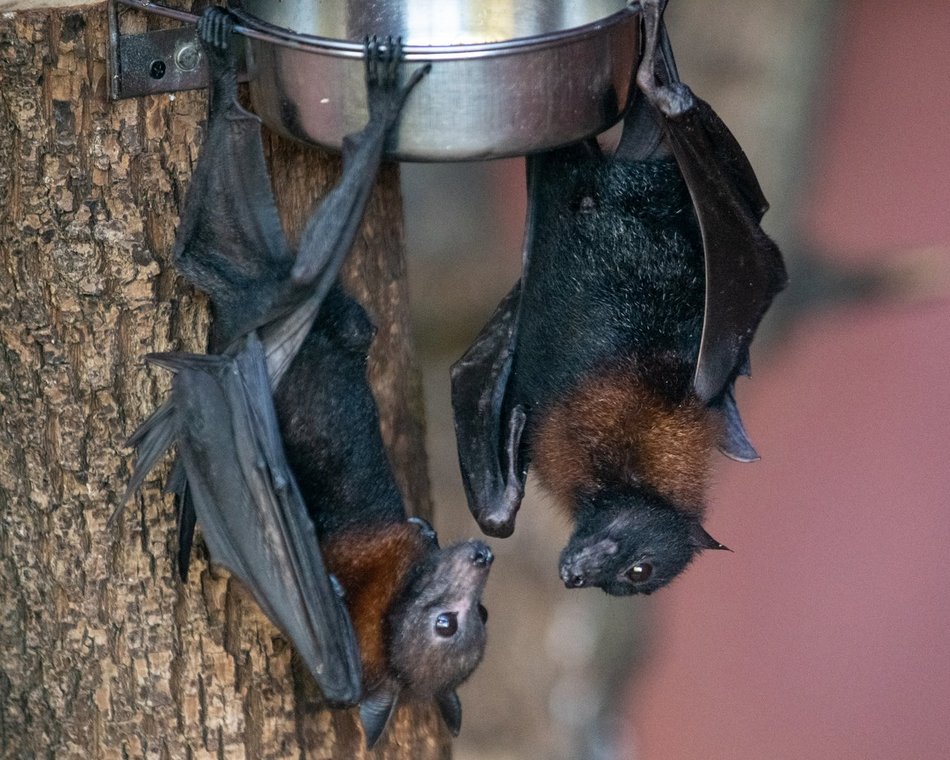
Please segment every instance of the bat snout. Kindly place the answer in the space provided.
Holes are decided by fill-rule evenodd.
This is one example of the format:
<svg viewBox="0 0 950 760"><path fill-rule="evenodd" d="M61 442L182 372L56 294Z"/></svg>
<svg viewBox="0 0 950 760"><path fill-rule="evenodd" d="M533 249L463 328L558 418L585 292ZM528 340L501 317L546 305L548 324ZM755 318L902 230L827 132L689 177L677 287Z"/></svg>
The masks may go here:
<svg viewBox="0 0 950 760"><path fill-rule="evenodd" d="M605 572L605 566L618 551L617 543L610 539L603 539L593 545L565 552L562 556L560 567L560 576L566 587L571 588L578 588L588 585L596 585L597 580Z"/></svg>
<svg viewBox="0 0 950 760"><path fill-rule="evenodd" d="M567 588L579 588L584 586L586 581L584 575L576 570L571 566L562 566L560 572L560 576L564 584Z"/></svg>
<svg viewBox="0 0 950 760"><path fill-rule="evenodd" d="M493 561L494 557L492 550L487 545L480 542L476 542L472 549L471 560L476 567L490 567Z"/></svg>

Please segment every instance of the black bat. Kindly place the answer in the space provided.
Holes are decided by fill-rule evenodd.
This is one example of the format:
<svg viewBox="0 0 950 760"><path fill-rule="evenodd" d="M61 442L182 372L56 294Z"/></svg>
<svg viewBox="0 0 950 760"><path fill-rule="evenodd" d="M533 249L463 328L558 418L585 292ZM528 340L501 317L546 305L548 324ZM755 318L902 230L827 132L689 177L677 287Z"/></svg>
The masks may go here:
<svg viewBox="0 0 950 760"><path fill-rule="evenodd" d="M560 575L568 587L597 586L614 595L649 593L670 581L703 549L723 549L702 527L709 454L714 446L741 462L758 458L743 428L733 394L736 376L748 373L748 347L758 323L787 278L779 250L759 226L767 205L746 156L712 108L679 82L662 19L663 1L642 2L643 55L637 72L637 85L616 153L606 157L594 140L528 158L528 215L522 277L452 371L453 401L461 469L470 507L484 533L503 537L512 533L530 463L544 486L568 507L575 530L560 559Z"/></svg>
<svg viewBox="0 0 950 760"><path fill-rule="evenodd" d="M345 138L343 177L308 221L295 257L283 236L265 165L258 119L238 106L231 18L215 7L203 15L198 30L212 70L208 134L192 180L175 248L175 266L211 297L214 316L210 355L158 354L149 359L175 372L171 397L131 436L139 455L128 492L136 490L165 451L174 443L180 456L168 483L179 499L179 573L186 576L195 521L199 521L213 561L228 568L251 592L269 618L287 634L328 700L343 706L358 703L369 745L377 741L399 698L435 698L451 731L458 732L462 711L454 689L472 672L484 651L486 614L479 599L493 556L482 542L467 542L441 551L429 526L407 517L382 446L377 413L364 373L372 328L363 310L335 285L339 266L352 245L386 142L406 98L428 68L419 69L398 88L399 43L366 42L369 124L359 133Z"/></svg>
<svg viewBox="0 0 950 760"><path fill-rule="evenodd" d="M434 530L419 518L408 518L387 460L379 430L378 413L366 379L366 357L374 331L364 311L337 286L329 291L312 329L274 396L288 460L313 517L326 565L342 585L360 649L365 690L360 712L369 747L376 743L399 699L435 699L448 728L457 735L461 720L461 706L454 689L471 674L484 653L487 612L479 601L494 555L481 541L467 541L440 550Z"/></svg>

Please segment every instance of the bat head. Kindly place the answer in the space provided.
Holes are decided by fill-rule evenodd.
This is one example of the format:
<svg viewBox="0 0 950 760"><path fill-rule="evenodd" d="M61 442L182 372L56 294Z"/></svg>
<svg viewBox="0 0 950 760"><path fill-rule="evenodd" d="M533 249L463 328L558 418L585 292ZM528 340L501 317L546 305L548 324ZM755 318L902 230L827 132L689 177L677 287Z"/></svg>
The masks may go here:
<svg viewBox="0 0 950 760"><path fill-rule="evenodd" d="M433 540L432 549L418 566L390 610L387 621L389 663L395 677L403 688L422 698L429 698L448 693L465 680L480 662L485 648L487 612L481 602L481 596L493 559L491 549L483 542L471 540L441 550Z"/></svg>
<svg viewBox="0 0 950 760"><path fill-rule="evenodd" d="M575 531L561 555L559 574L567 587L596 586L613 595L649 594L668 583L686 567L696 554L704 549L726 549L703 529L698 517L677 509L659 497L637 489L628 489L621 492L604 492L582 499L577 513Z"/></svg>

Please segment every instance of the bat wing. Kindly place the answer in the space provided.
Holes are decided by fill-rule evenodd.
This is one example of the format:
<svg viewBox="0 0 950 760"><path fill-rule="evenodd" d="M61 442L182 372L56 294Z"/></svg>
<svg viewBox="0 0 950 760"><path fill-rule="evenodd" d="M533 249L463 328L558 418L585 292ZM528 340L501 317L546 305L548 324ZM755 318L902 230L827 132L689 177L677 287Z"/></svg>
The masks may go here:
<svg viewBox="0 0 950 760"><path fill-rule="evenodd" d="M686 113L667 122L668 139L690 192L700 227L705 251L706 301L702 336L694 383L697 395L706 402L721 394L726 385L732 381L761 319L774 297L785 286L786 276L780 250L762 229L759 223L766 205L747 159L725 126L709 105L697 99L695 107ZM756 198L762 201L754 205L749 201Z"/></svg>
<svg viewBox="0 0 950 760"><path fill-rule="evenodd" d="M536 224L534 203L542 156L530 156L526 158L528 206L522 255L522 278L505 297L471 346L451 369L452 401L461 474L470 510L484 534L497 537L508 537L513 533L517 513L524 495L528 464L523 435L527 420L527 408L511 398L508 392L514 366L520 316L522 283L528 271ZM571 149L587 153L597 149L596 143L585 143Z"/></svg>
<svg viewBox="0 0 950 760"><path fill-rule="evenodd" d="M267 616L286 633L330 702L355 705L361 695L361 669L358 647L348 614L323 563L312 522L284 455L262 347L254 334L249 335L245 349L232 357L193 355L155 355L150 359L175 371L172 394L175 437L193 505L213 561L231 571L248 588Z"/></svg>
<svg viewBox="0 0 950 760"><path fill-rule="evenodd" d="M216 308L212 350L219 351L257 325L282 293L295 257L283 233L266 166L258 117L244 110L237 102L237 62L234 47L241 39L231 35L233 23L228 13L213 7L199 20L198 33L210 66L209 114L207 132L186 197L174 249L174 265L192 284L209 294Z"/></svg>
<svg viewBox="0 0 950 760"><path fill-rule="evenodd" d="M645 53L637 77L638 84L650 103L662 114L665 140L673 153L690 193L701 231L705 253L706 299L704 322L694 384L697 395L707 402L719 397L736 377L758 324L776 294L785 286L786 274L780 251L759 225L768 206L754 173L738 142L712 108L676 79L675 68L657 2L644 4Z"/></svg>
<svg viewBox="0 0 950 760"><path fill-rule="evenodd" d="M365 44L366 81L370 118L363 129L344 138L342 151L343 167L340 182L323 198L302 232L298 250L290 275L285 280L286 290L270 312L259 333L265 348L271 380L275 384L286 370L307 334L321 302L336 279L340 267L356 238L382 159L387 139L396 126L404 104L412 91L430 69L429 63L416 68L403 85L399 83L402 48L400 41L389 38L382 48L374 37Z"/></svg>
<svg viewBox="0 0 950 760"><path fill-rule="evenodd" d="M527 418L521 406L506 408L506 391L513 364L520 291L520 282L509 292L467 352L453 366L451 372L452 400L461 473L470 509L481 529L488 535L504 537L512 533L517 510L523 497L526 473L521 454L521 435Z"/></svg>

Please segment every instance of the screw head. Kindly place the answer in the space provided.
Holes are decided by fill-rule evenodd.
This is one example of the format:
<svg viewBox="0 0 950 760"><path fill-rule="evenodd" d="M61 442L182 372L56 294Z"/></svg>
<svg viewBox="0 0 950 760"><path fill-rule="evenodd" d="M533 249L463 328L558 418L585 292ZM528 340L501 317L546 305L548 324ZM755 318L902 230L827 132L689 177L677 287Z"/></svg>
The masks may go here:
<svg viewBox="0 0 950 760"><path fill-rule="evenodd" d="M183 71L192 71L197 68L200 58L199 50L195 44L191 43L182 46L176 53L176 63L179 69Z"/></svg>

